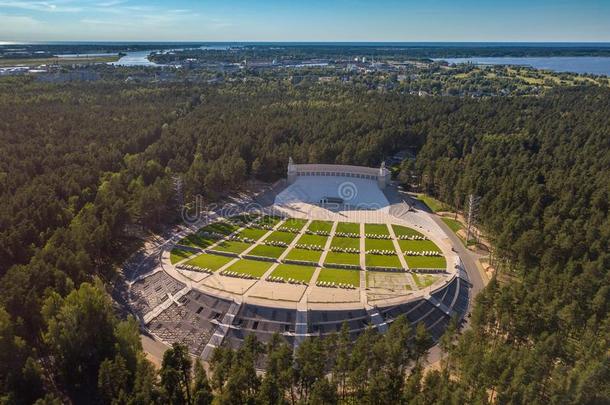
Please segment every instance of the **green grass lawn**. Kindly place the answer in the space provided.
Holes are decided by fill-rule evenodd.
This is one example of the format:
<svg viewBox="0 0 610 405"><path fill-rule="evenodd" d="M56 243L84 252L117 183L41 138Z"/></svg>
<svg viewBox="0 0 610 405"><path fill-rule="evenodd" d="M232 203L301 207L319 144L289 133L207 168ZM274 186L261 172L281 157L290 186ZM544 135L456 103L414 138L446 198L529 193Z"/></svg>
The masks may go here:
<svg viewBox="0 0 610 405"><path fill-rule="evenodd" d="M195 253L189 250L179 248L175 248L171 250L170 255L170 260L171 264L174 264L189 257Z"/></svg>
<svg viewBox="0 0 610 405"><path fill-rule="evenodd" d="M433 268L446 269L446 261L444 257L426 256L405 256L405 259L409 268Z"/></svg>
<svg viewBox="0 0 610 405"><path fill-rule="evenodd" d="M230 252L239 254L246 250L252 244L236 241L222 241L219 245L215 246L212 250Z"/></svg>
<svg viewBox="0 0 610 405"><path fill-rule="evenodd" d="M293 260L307 261L314 262L318 263L322 254L322 251L317 251L302 249L295 248L290 251L286 257L286 259Z"/></svg>
<svg viewBox="0 0 610 405"><path fill-rule="evenodd" d="M262 229L250 228L246 228L241 231L237 234L241 237L257 240L263 236L269 231Z"/></svg>
<svg viewBox="0 0 610 405"><path fill-rule="evenodd" d="M181 239L178 243L179 245L195 247L203 248L207 247L216 242L216 240L208 237L204 237L197 233L195 233Z"/></svg>
<svg viewBox="0 0 610 405"><path fill-rule="evenodd" d="M259 245L253 249L249 254L256 256L269 257L274 258L278 258L287 248L281 247L263 245Z"/></svg>
<svg viewBox="0 0 610 405"><path fill-rule="evenodd" d="M320 272L316 281L319 282L333 282L336 284L342 283L345 284L350 284L358 288L360 284L360 270L337 269L333 269L323 268Z"/></svg>
<svg viewBox="0 0 610 405"><path fill-rule="evenodd" d="M242 215L237 215L230 218L228 218L232 221L237 221L247 223L253 221L259 217L259 215L257 214L240 214Z"/></svg>
<svg viewBox="0 0 610 405"><path fill-rule="evenodd" d="M256 222L261 225L266 225L273 226L275 225L283 219L281 217L264 215Z"/></svg>
<svg viewBox="0 0 610 405"><path fill-rule="evenodd" d="M254 260L243 259L238 261L226 269L228 271L233 271L242 274L248 274L259 278L270 268L273 263L269 262Z"/></svg>
<svg viewBox="0 0 610 405"><path fill-rule="evenodd" d="M421 233L412 228L407 227L398 225L392 225L393 230L396 236L397 237L405 235L410 236L423 236Z"/></svg>
<svg viewBox="0 0 610 405"><path fill-rule="evenodd" d="M228 235L232 233L238 229L237 225L227 222L222 221L207 225L206 225L197 232L205 232L203 231L212 232L216 232L224 235Z"/></svg>
<svg viewBox="0 0 610 405"><path fill-rule="evenodd" d="M402 252L409 250L418 252L423 251L435 251L440 252L441 250L437 247L435 243L429 240L399 240L398 242Z"/></svg>
<svg viewBox="0 0 610 405"><path fill-rule="evenodd" d="M202 254L197 256L186 263L187 264L196 266L202 268L208 268L215 271L216 270L230 262L230 261L235 259L234 258L211 254Z"/></svg>
<svg viewBox="0 0 610 405"><path fill-rule="evenodd" d="M366 257L366 266L377 267L385 267L398 268L402 268L402 265L397 255L385 256L387 255L377 255L367 254Z"/></svg>
<svg viewBox="0 0 610 405"><path fill-rule="evenodd" d="M432 212L447 211L453 212L450 206L430 196L425 195L421 194L416 197L427 206Z"/></svg>
<svg viewBox="0 0 610 405"><path fill-rule="evenodd" d="M360 239L356 238L336 237L334 237L331 242L331 246L335 247L348 248L360 249Z"/></svg>
<svg viewBox="0 0 610 405"><path fill-rule="evenodd" d="M266 241L279 241L284 242L289 244L293 240L294 240L297 235L297 234L289 232L278 231L274 231L273 233L268 236L265 240Z"/></svg>
<svg viewBox="0 0 610 405"><path fill-rule="evenodd" d="M454 233L456 233L463 228L462 224L458 221L454 219L450 218L443 217L442 220Z"/></svg>
<svg viewBox="0 0 610 405"><path fill-rule="evenodd" d="M313 275L316 268L311 266L306 266L287 264L281 264L275 268L271 275L271 276L280 277L284 278L286 280L290 278L302 281L308 283Z"/></svg>
<svg viewBox="0 0 610 405"><path fill-rule="evenodd" d="M305 225L308 221L304 219L294 218L290 218L286 220L282 226L282 227L293 228L301 230Z"/></svg>
<svg viewBox="0 0 610 405"><path fill-rule="evenodd" d="M386 224L365 224L365 234L391 235L390 234Z"/></svg>
<svg viewBox="0 0 610 405"><path fill-rule="evenodd" d="M394 244L392 240L380 239L365 239L365 247L367 251L370 250L374 249L383 250L388 250L395 251L395 249Z"/></svg>
<svg viewBox="0 0 610 405"><path fill-rule="evenodd" d="M330 232L332 228L333 222L327 221L315 220L309 225L308 230L314 232L319 231Z"/></svg>
<svg viewBox="0 0 610 405"><path fill-rule="evenodd" d="M412 273L413 278L418 287L422 289L428 287L434 283L438 278L437 276L425 274L418 274Z"/></svg>
<svg viewBox="0 0 610 405"><path fill-rule="evenodd" d="M307 234L303 234L296 243L300 244L313 245L324 247L328 238L325 236Z"/></svg>
<svg viewBox="0 0 610 405"><path fill-rule="evenodd" d="M328 252L327 257L326 255L325 263L343 264L356 265L360 265L360 255L356 254L339 252Z"/></svg>
<svg viewBox="0 0 610 405"><path fill-rule="evenodd" d="M360 224L356 223L340 222L337 225L336 231L334 232L347 233L352 233L359 234L360 232Z"/></svg>

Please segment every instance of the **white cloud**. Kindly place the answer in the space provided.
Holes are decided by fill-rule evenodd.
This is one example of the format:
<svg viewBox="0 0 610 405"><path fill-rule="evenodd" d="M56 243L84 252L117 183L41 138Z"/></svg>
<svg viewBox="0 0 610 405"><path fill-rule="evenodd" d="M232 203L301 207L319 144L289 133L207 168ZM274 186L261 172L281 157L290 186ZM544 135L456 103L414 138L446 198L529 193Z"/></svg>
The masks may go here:
<svg viewBox="0 0 610 405"><path fill-rule="evenodd" d="M0 7L8 8L44 12L79 12L83 11L83 7L72 5L72 1L45 1L5 0L0 0Z"/></svg>

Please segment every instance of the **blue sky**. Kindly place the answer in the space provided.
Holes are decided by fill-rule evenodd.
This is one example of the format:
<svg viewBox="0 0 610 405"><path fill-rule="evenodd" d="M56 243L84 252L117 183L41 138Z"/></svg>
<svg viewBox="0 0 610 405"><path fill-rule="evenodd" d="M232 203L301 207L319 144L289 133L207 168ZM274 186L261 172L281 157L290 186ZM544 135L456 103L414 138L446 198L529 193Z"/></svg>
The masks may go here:
<svg viewBox="0 0 610 405"><path fill-rule="evenodd" d="M152 1L134 0L43 0L39 1L19 0L0 0L0 41L104 40L111 41L314 41L577 41L610 42L610 0L515 0L511 1L477 0L401 0L325 0L291 1L269 0L219 0L215 1L201 0Z"/></svg>

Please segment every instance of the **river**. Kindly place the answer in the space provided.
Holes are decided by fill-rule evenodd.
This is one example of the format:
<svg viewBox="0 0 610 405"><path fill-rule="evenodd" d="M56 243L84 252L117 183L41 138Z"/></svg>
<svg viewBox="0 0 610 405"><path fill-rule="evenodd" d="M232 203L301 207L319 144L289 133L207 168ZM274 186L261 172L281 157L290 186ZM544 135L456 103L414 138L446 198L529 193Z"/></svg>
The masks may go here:
<svg viewBox="0 0 610 405"><path fill-rule="evenodd" d="M597 57L584 56L580 57L479 57L457 58L443 58L434 60L444 60L451 64L471 63L479 65L513 65L528 66L536 69L549 70L557 72L566 72L586 74L605 75L610 76L610 57Z"/></svg>

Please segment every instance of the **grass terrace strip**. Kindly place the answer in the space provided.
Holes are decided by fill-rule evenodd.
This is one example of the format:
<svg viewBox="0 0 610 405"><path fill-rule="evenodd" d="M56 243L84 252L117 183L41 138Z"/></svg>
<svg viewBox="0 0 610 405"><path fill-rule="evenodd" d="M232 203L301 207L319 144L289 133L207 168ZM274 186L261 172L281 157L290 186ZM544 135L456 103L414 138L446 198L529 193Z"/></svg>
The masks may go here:
<svg viewBox="0 0 610 405"><path fill-rule="evenodd" d="M282 220L283 218L276 216L272 216L264 215L257 221L257 224L261 225L274 226Z"/></svg>
<svg viewBox="0 0 610 405"><path fill-rule="evenodd" d="M370 265L371 267L394 268L402 271L402 265L398 256L396 255L388 255L390 256L382 255L372 255L366 254L366 263L367 269Z"/></svg>
<svg viewBox="0 0 610 405"><path fill-rule="evenodd" d="M253 228L246 228L239 232L238 236L244 238L246 238L254 240L258 240L268 232L269 231L261 229Z"/></svg>
<svg viewBox="0 0 610 405"><path fill-rule="evenodd" d="M342 222L338 222L335 232L339 233L360 234L360 224L356 223Z"/></svg>
<svg viewBox="0 0 610 405"><path fill-rule="evenodd" d="M412 228L393 224L392 227L395 234L398 239L402 236L424 236L424 235Z"/></svg>
<svg viewBox="0 0 610 405"><path fill-rule="evenodd" d="M429 251L438 252L442 252L435 243L429 240L398 240L399 245L402 252L410 251L419 252Z"/></svg>
<svg viewBox="0 0 610 405"><path fill-rule="evenodd" d="M199 233L192 234L186 237L181 239L177 244L185 246L200 248L205 248L211 245L216 242L220 238L209 235L205 237L201 232L197 232Z"/></svg>
<svg viewBox="0 0 610 405"><path fill-rule="evenodd" d="M209 254L202 254L197 256L185 263L186 264L195 266L204 269L209 269L214 271L229 263L231 261L235 259L231 257Z"/></svg>
<svg viewBox="0 0 610 405"><path fill-rule="evenodd" d="M279 258L286 249L285 247L272 246L266 245L257 245L253 250L249 252L250 255L257 256L275 258Z"/></svg>
<svg viewBox="0 0 610 405"><path fill-rule="evenodd" d="M170 253L170 261L172 265L181 261L189 257L195 253L194 251L177 247L173 249L172 249Z"/></svg>
<svg viewBox="0 0 610 405"><path fill-rule="evenodd" d="M286 259L293 260L304 261L315 262L315 263L319 262L320 258L322 254L322 251L310 250L295 248L293 248L286 257Z"/></svg>
<svg viewBox="0 0 610 405"><path fill-rule="evenodd" d="M360 283L360 273L358 270L340 269L334 269L322 268L320 272L316 281L316 284L327 283L335 283L335 285L343 284L347 284L353 287L358 287Z"/></svg>
<svg viewBox="0 0 610 405"><path fill-rule="evenodd" d="M281 225L280 229L289 231L290 232L295 232L297 233L301 231L307 222L307 220L295 218L289 218Z"/></svg>
<svg viewBox="0 0 610 405"><path fill-rule="evenodd" d="M343 248L356 249L360 250L360 239L340 237L334 237L331 242L331 247Z"/></svg>
<svg viewBox="0 0 610 405"><path fill-rule="evenodd" d="M273 277L277 277L282 278L285 280L293 279L305 283L309 283L315 271L315 267L298 265L288 264L280 264L274 270L271 275Z"/></svg>
<svg viewBox="0 0 610 405"><path fill-rule="evenodd" d="M297 243L301 245L314 245L324 247L326 243L328 238L325 236L307 234L303 234L299 239Z"/></svg>
<svg viewBox="0 0 610 405"><path fill-rule="evenodd" d="M223 235L228 235L236 231L239 227L236 225L229 222L219 221L220 222L213 223L205 226L201 228L198 232L199 233L205 232L222 234Z"/></svg>
<svg viewBox="0 0 610 405"><path fill-rule="evenodd" d="M365 224L365 234L380 235L389 236L390 234L388 228L386 224Z"/></svg>
<svg viewBox="0 0 610 405"><path fill-rule="evenodd" d="M325 263L341 264L356 265L360 265L360 255L358 254L338 252L332 252L332 251L327 254L326 258Z"/></svg>
<svg viewBox="0 0 610 405"><path fill-rule="evenodd" d="M264 242L269 242L273 241L282 242L289 244L296 238L297 234L289 232L281 231L275 231L269 235L265 240Z"/></svg>
<svg viewBox="0 0 610 405"><path fill-rule="evenodd" d="M366 238L365 241L365 247L366 251L375 250L388 250L396 253L395 250L394 244L392 240L382 239L370 239Z"/></svg>
<svg viewBox="0 0 610 405"><path fill-rule="evenodd" d="M246 224L257 220L261 216L258 214L242 214L234 216L233 216L227 219L230 221L238 225L242 224Z"/></svg>
<svg viewBox="0 0 610 405"><path fill-rule="evenodd" d="M424 269L428 268L433 269L446 269L446 259L443 257L412 256L411 256L405 256L405 259L409 268L412 269L417 269L419 268Z"/></svg>
<svg viewBox="0 0 610 405"><path fill-rule="evenodd" d="M237 254L241 253L251 246L252 244L238 241L222 241L216 246L211 251L228 252Z"/></svg>
<svg viewBox="0 0 610 405"><path fill-rule="evenodd" d="M310 224L307 229L308 231L315 232L327 232L327 233L331 232L332 228L333 222L327 221L315 220L310 223Z"/></svg>
<svg viewBox="0 0 610 405"><path fill-rule="evenodd" d="M262 277L267 270L274 264L270 262L251 260L245 259L241 259L224 270L229 272L233 272L241 274L246 274L258 278Z"/></svg>

